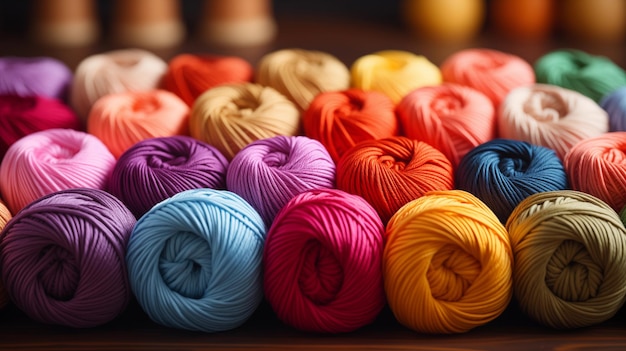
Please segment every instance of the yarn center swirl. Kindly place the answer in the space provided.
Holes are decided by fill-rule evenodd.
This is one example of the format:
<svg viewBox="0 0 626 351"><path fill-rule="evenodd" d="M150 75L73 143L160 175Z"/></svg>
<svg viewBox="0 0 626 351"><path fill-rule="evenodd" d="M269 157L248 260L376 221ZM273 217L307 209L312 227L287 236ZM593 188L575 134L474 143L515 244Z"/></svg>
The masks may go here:
<svg viewBox="0 0 626 351"><path fill-rule="evenodd" d="M190 298L199 299L203 297L212 275L212 254L207 242L194 233L188 232L180 232L167 240L159 259L159 269L164 282L170 289L186 297Z"/></svg>
<svg viewBox="0 0 626 351"><path fill-rule="evenodd" d="M298 281L300 289L307 298L319 305L326 305L335 300L337 295L340 291L343 284L343 269L340 263L332 251L325 247L315 240L309 240L305 246L301 258L301 268Z"/></svg>
<svg viewBox="0 0 626 351"><path fill-rule="evenodd" d="M475 280L480 274L481 270L481 266L480 262L467 252L454 245L445 245L436 252L432 258L427 273L427 277L433 297L438 300L453 302L461 299L472 285Z"/></svg>
<svg viewBox="0 0 626 351"><path fill-rule="evenodd" d="M546 273L545 280L546 284L551 291L562 299L571 302L585 301L598 295L598 291L602 283L604 274L602 268L596 264L583 244L570 240L565 240L556 250L550 259L546 267Z"/></svg>
<svg viewBox="0 0 626 351"><path fill-rule="evenodd" d="M569 114L564 102L555 94L544 92L536 92L530 96L524 104L523 109L525 113L531 116L536 120L540 122L558 122L561 117Z"/></svg>
<svg viewBox="0 0 626 351"><path fill-rule="evenodd" d="M73 254L64 248L54 245L50 245L42 249L38 262L41 268L38 273L38 279L47 296L60 301L68 301L72 299L77 289L80 276L80 272L75 258Z"/></svg>

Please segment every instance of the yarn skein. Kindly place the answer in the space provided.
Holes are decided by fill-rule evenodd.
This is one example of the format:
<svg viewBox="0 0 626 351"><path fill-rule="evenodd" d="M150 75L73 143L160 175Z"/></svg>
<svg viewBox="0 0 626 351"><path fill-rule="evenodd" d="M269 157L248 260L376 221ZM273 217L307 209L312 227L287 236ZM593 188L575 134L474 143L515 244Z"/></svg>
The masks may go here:
<svg viewBox="0 0 626 351"><path fill-rule="evenodd" d="M13 218L11 213L3 201L0 200L0 232L2 231L8 222ZM10 300L8 293L1 278L1 273L0 275L0 309L4 308L9 304Z"/></svg>
<svg viewBox="0 0 626 351"><path fill-rule="evenodd" d="M321 189L308 191L295 196L279 213L269 231L264 252L264 289L266 298L279 318L287 324L301 330L323 333L339 333L350 332L373 322L385 304L381 266L383 245L383 225L375 210L360 197L335 189Z"/></svg>
<svg viewBox="0 0 626 351"><path fill-rule="evenodd" d="M292 136L298 134L301 120L300 113L294 104L283 95L273 88L252 83L240 83L223 85L210 89L197 98L192 108L190 118L190 132L191 136L214 146L230 160L244 147L254 141L279 135Z"/></svg>
<svg viewBox="0 0 626 351"><path fill-rule="evenodd" d="M396 109L403 132L406 137L426 142L440 151L450 160L454 168L458 165L462 157L475 147L495 138L497 134L496 119L496 114L492 103L487 96L472 88L455 84L447 83L439 86L432 86L419 88L409 93L401 100Z"/></svg>
<svg viewBox="0 0 626 351"><path fill-rule="evenodd" d="M73 80L73 73L67 65L60 61L51 57L22 57L8 56L6 57L0 57L0 95L16 95L25 97L32 96L40 96L67 102L69 90Z"/></svg>
<svg viewBox="0 0 626 351"><path fill-rule="evenodd" d="M359 89L380 91L390 97L394 103L398 103L403 97L411 91L423 86L439 85L442 81L441 70L424 56L405 51L393 50L385 50L376 52L360 57L354 62L350 68L352 82L352 86Z"/></svg>
<svg viewBox="0 0 626 351"><path fill-rule="evenodd" d="M511 300L513 284L512 276L513 256L507 232L493 212L474 195L461 190L431 192L403 206L390 220L386 229L386 243L383 255L383 272L388 303L397 320L408 328L421 333L443 334L462 333L486 324L498 317L506 308Z"/></svg>
<svg viewBox="0 0 626 351"><path fill-rule="evenodd" d="M146 139L138 142L121 155L117 161L107 184L107 190L121 200L138 219L156 204L182 191L199 188L226 189L226 172L228 168L228 161L215 147L188 136L172 136Z"/></svg>
<svg viewBox="0 0 626 351"><path fill-rule="evenodd" d="M100 139L117 159L123 152L138 142L150 138L189 134L189 107L178 97L173 93L163 90L151 90L143 92L130 91L105 95L96 101L92 108L87 121L87 131Z"/></svg>
<svg viewBox="0 0 626 351"><path fill-rule="evenodd" d="M132 291L143 309L153 321L168 327L208 332L215 332L233 329L243 324L252 314L263 299L262 260L266 229L260 216L247 202L237 195L226 190L204 189L193 189L181 192L159 203L139 219L133 230L128 247L127 260Z"/></svg>
<svg viewBox="0 0 626 351"><path fill-rule="evenodd" d="M346 152L337 165L337 188L353 194L361 196L371 204L377 211L384 223L402 206L430 191L439 190L449 190L454 187L453 170L451 163L441 152L426 143L400 136L388 138L361 142Z"/></svg>
<svg viewBox="0 0 626 351"><path fill-rule="evenodd" d="M350 87L350 73L348 67L332 54L320 51L299 49L281 49L267 54L262 57L256 67L254 81L258 84L273 88L293 102L301 112L306 110L314 97L323 92L345 90Z"/></svg>
<svg viewBox="0 0 626 351"><path fill-rule="evenodd" d="M308 190L330 188L334 188L336 168L335 164L322 144L316 140L303 136L277 136L254 141L240 151L231 161L226 174L227 189L238 194L254 207L264 220L265 224L269 227L277 213L282 208L295 196Z"/></svg>
<svg viewBox="0 0 626 351"><path fill-rule="evenodd" d="M609 117L609 132L622 131L626 131L626 85L604 96L604 98L600 101L600 105L607 113Z"/></svg>
<svg viewBox="0 0 626 351"><path fill-rule="evenodd" d="M22 137L42 130L60 128L81 130L81 124L75 112L68 106L59 100L42 96L0 95L0 123L3 127L0 130L0 160L2 158L10 146Z"/></svg>
<svg viewBox="0 0 626 351"><path fill-rule="evenodd" d="M496 108L497 108L510 91L515 88L535 83L535 73L533 67L526 61L518 56L491 49L464 49L453 54L444 60L440 67L444 81L471 87L481 92L490 98Z"/></svg>
<svg viewBox="0 0 626 351"><path fill-rule="evenodd" d="M599 324L613 317L624 304L626 293L626 277L623 273L626 268L626 230L617 213L601 200L589 194L572 190L562 190L534 194L522 201L512 213L506 224L514 254L514 285L515 297L523 312L536 321L553 328L563 329L584 327Z"/></svg>
<svg viewBox="0 0 626 351"><path fill-rule="evenodd" d="M564 190L568 188L568 182L567 173L563 164L555 152L551 149L521 141L506 139L495 139L478 146L469 152L462 160L455 171L455 184L457 189L468 191L480 199L497 215L501 222L505 223L512 211L522 200L531 195L540 192L559 190Z"/></svg>
<svg viewBox="0 0 626 351"><path fill-rule="evenodd" d="M3 230L0 245L0 256L3 279L13 302L33 320L43 323L82 328L100 326L114 319L125 309L131 297L125 259L127 243L136 220L130 211L117 199L104 191L96 189L75 188L48 194L31 203L14 216Z"/></svg>
<svg viewBox="0 0 626 351"><path fill-rule="evenodd" d="M499 136L503 138L520 140L553 149L561 159L577 143L585 139L600 135L608 131L609 126L607 113L599 105L589 98L575 91L553 85L539 84L516 88L508 94L499 111L498 118Z"/></svg>
<svg viewBox="0 0 626 351"><path fill-rule="evenodd" d="M338 161L345 152L360 141L380 139L394 136L399 133L397 118L395 112L395 104L387 95L374 91L366 91L358 89L350 89L342 91L320 93L315 97L303 115L303 127L306 135L321 142L326 148L334 161Z"/></svg>
<svg viewBox="0 0 626 351"><path fill-rule="evenodd" d="M253 67L249 62L241 58L233 56L181 54L171 59L168 63L168 68L163 78L161 85L163 89L173 92L191 107L197 97L209 89L222 84L231 84L236 83L251 82L253 78Z"/></svg>
<svg viewBox="0 0 626 351"><path fill-rule="evenodd" d="M0 191L3 199L12 213L16 213L29 203L45 195L62 190L73 188L84 188L103 189L115 165L115 158L101 141L93 135L80 131L68 129L49 129L28 135L15 142L8 150L0 165Z"/></svg>
<svg viewBox="0 0 626 351"><path fill-rule="evenodd" d="M621 87L626 86L626 71L606 57L594 55L578 50L555 50L539 58L535 63L534 68L538 83L560 86L565 88L576 91L590 98L596 102L600 102L603 97L608 94Z"/></svg>

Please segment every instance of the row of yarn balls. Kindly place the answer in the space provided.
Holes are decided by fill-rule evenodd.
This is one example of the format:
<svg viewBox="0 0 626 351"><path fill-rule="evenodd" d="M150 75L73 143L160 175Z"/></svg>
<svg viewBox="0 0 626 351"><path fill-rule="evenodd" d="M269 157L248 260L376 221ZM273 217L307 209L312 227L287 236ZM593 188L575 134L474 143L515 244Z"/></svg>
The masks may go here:
<svg viewBox="0 0 626 351"><path fill-rule="evenodd" d="M99 326L118 317L133 296L152 320L169 327L216 332L243 325L265 298L282 321L301 330L332 333L349 332L372 322L387 303L401 324L424 333L460 333L497 319L514 296L527 316L556 329L596 325L614 316L626 300L626 230L618 212L624 207L623 131L625 72L608 59L570 50L549 53L532 66L516 56L488 49L458 51L438 68L424 57L405 52L385 51L362 57L349 69L328 53L286 49L265 55L256 70L240 58L181 55L166 63L141 50L118 51L89 57L48 96L37 84L53 86L50 65L37 76L36 64L58 65L53 59L4 58L0 102L6 148L0 167L4 228L0 235L0 262L6 297L37 322L79 327ZM150 61L163 63L151 86L143 88L128 83L136 72L139 82L150 82ZM62 120L63 113L75 116L71 125L41 126L45 122ZM242 74L245 78L218 81L215 77ZM95 59L107 65L85 70ZM176 66L181 59L203 64Z"/></svg>

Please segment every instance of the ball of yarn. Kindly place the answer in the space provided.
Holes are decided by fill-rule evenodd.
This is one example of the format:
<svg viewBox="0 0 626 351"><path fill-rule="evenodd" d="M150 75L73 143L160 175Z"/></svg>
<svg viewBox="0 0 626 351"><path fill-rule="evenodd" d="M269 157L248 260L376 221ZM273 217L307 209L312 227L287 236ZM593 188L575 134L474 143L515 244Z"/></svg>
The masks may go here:
<svg viewBox="0 0 626 351"><path fill-rule="evenodd" d="M32 319L39 322L80 328L95 327L111 321L123 311L130 300L131 294L129 287L125 257L128 240L136 221L131 212L117 199L104 191L96 189L75 188L52 193L37 199L14 216L1 233L0 256L3 279L13 302Z"/></svg>
<svg viewBox="0 0 626 351"><path fill-rule="evenodd" d="M233 158L228 168L226 179L227 189L238 194L254 207L269 227L278 211L285 206L287 202L300 193L314 189L333 188L335 181L335 164L322 144L316 140L303 136L277 136L255 141L244 148Z"/></svg>
<svg viewBox="0 0 626 351"><path fill-rule="evenodd" d="M609 117L609 131L626 131L626 85L604 96L600 102L600 106L606 111Z"/></svg>
<svg viewBox="0 0 626 351"><path fill-rule="evenodd" d="M439 86L422 87L410 92L401 100L396 109L397 113L404 135L409 138L424 141L442 152L451 162L455 168L464 155L478 145L495 138L497 133L496 122L496 114L492 103L485 95L470 87L447 83Z"/></svg>
<svg viewBox="0 0 626 351"><path fill-rule="evenodd" d="M604 201L618 213L626 204L626 193L622 190L626 188L626 145L626 132L611 132L581 141L575 145L565 156L564 163L572 189L590 194Z"/></svg>
<svg viewBox="0 0 626 351"><path fill-rule="evenodd" d="M87 131L102 140L114 156L118 157L129 148L138 142L150 138L189 134L189 117L190 109L182 100L173 93L163 90L152 90L142 92L130 91L105 95L96 101L92 108L87 121Z"/></svg>
<svg viewBox="0 0 626 351"><path fill-rule="evenodd" d="M498 114L499 137L526 141L536 145L544 146L555 150L558 156L563 159L565 155L574 145L582 140L600 135L608 131L608 115L599 105L587 97L575 91L552 85L536 84L529 86L516 88L507 95Z"/></svg>
<svg viewBox="0 0 626 351"><path fill-rule="evenodd" d="M12 213L16 213L29 203L45 195L65 189L76 188L84 188L103 189L115 165L115 158L101 141L93 135L80 131L68 129L49 129L28 135L15 142L8 150L0 165L0 190L3 199Z"/></svg>
<svg viewBox="0 0 626 351"><path fill-rule="evenodd" d="M139 218L159 202L185 190L200 188L226 189L226 173L228 166L228 161L217 149L210 145L188 136L172 136L152 138L140 141L123 153L116 163L107 184L107 190L118 198Z"/></svg>
<svg viewBox="0 0 626 351"><path fill-rule="evenodd" d="M349 89L341 91L321 93L315 97L303 115L303 127L306 135L321 142L327 149L333 160L338 161L345 152L360 141L380 139L393 136L398 134L398 124L395 112L395 105L389 97L382 93L374 91L366 91L358 89Z"/></svg>
<svg viewBox="0 0 626 351"><path fill-rule="evenodd" d="M77 66L72 83L70 94L70 104L77 112L82 119L86 120L93 104L104 95L129 91L147 91L156 89L167 70L167 64L164 60L152 53L141 49L120 49L92 55L85 58Z"/></svg>
<svg viewBox="0 0 626 351"><path fill-rule="evenodd" d="M4 202L0 200L0 233L6 225L12 218L12 214L6 206ZM10 300L8 293L5 288L0 273L0 309L5 307L9 304Z"/></svg>
<svg viewBox="0 0 626 351"><path fill-rule="evenodd" d="M272 87L293 102L301 111L305 111L315 96L323 92L345 90L350 86L350 73L348 67L332 54L320 51L299 49L282 49L266 54L260 59L255 72L255 82L261 85Z"/></svg>
<svg viewBox="0 0 626 351"><path fill-rule="evenodd" d="M576 91L598 102L607 94L623 86L626 86L626 72L607 57L592 55L580 50L556 50L544 55L537 60L534 65L535 72L538 83L542 83L559 86Z"/></svg>
<svg viewBox="0 0 626 351"><path fill-rule="evenodd" d="M384 139L362 142L346 152L337 165L337 188L353 194L360 195L372 205L385 223L400 207L430 191L439 190L449 190L454 187L453 170L451 163L442 153L426 143L404 137L398 136Z"/></svg>
<svg viewBox="0 0 626 351"><path fill-rule="evenodd" d="M230 159L244 147L254 141L280 135L290 136L298 134L300 126L300 113L292 102L273 88L251 83L239 83L241 84L223 85L210 89L198 97L192 108L190 118L190 132L191 136L214 146L229 159Z"/></svg>
<svg viewBox="0 0 626 351"><path fill-rule="evenodd" d="M249 82L253 80L253 67L249 62L241 58L233 56L180 54L172 58L168 63L168 69L163 78L161 86L165 89L174 93L190 106L192 106L195 99L207 90L219 85L236 83Z"/></svg>
<svg viewBox="0 0 626 351"><path fill-rule="evenodd" d="M294 197L278 215L268 234L264 251L264 288L266 297L278 317L287 324L301 330L324 333L337 333L350 332L373 322L385 304L382 269L383 224L373 208L360 197L334 189L306 191Z"/></svg>
<svg viewBox="0 0 626 351"><path fill-rule="evenodd" d="M42 130L58 128L74 129L79 130L81 126L79 119L73 110L59 100L42 96L0 95L0 125L3 125L0 129L0 160L11 145L22 137Z"/></svg>
<svg viewBox="0 0 626 351"><path fill-rule="evenodd" d="M411 91L423 86L437 85L441 83L442 77L440 69L433 63L424 56L405 51L393 50L386 50L373 53L360 57L354 62L350 68L352 80L352 86L360 89L380 91L390 97L394 103L398 103L403 97Z"/></svg>
<svg viewBox="0 0 626 351"><path fill-rule="evenodd" d="M512 281L513 256L507 232L493 212L475 196L462 190L434 191L405 205L391 219L386 228L386 243L383 255L383 272L388 303L397 320L406 327L419 332L441 334L462 333L486 324L498 317L507 308L512 296Z"/></svg>
<svg viewBox="0 0 626 351"><path fill-rule="evenodd" d="M535 73L532 66L526 61L518 56L491 49L465 49L456 52L444 60L440 67L444 81L468 86L477 90L488 96L497 108L509 92L514 88L535 83Z"/></svg>
<svg viewBox="0 0 626 351"><path fill-rule="evenodd" d="M626 294L626 253L626 230L617 214L605 203L592 195L572 190L561 190L534 194L522 201L513 212L506 224L515 256L513 281L516 299L523 312L539 323L555 328L576 328L599 324L613 317L620 309L624 302Z"/></svg>
<svg viewBox="0 0 626 351"><path fill-rule="evenodd" d="M501 222L505 223L512 211L522 200L531 195L540 192L559 190L564 190L568 188L568 182L566 170L561 160L552 149L521 141L506 139L496 139L480 145L469 152L461 161L455 171L456 188L467 191L478 197L497 215Z"/></svg>
<svg viewBox="0 0 626 351"><path fill-rule="evenodd" d="M262 261L266 230L262 220L256 211L244 200L236 194L224 190L206 189L194 189L181 192L159 203L139 219L133 230L128 247L127 260L132 291L143 309L153 321L168 327L209 332L215 332L233 329L243 324L252 314L263 299Z"/></svg>
<svg viewBox="0 0 626 351"><path fill-rule="evenodd" d="M73 73L67 65L57 59L50 57L23 57L7 56L5 57L0 57L0 95L36 96L40 96L67 101L69 91L73 78Z"/></svg>

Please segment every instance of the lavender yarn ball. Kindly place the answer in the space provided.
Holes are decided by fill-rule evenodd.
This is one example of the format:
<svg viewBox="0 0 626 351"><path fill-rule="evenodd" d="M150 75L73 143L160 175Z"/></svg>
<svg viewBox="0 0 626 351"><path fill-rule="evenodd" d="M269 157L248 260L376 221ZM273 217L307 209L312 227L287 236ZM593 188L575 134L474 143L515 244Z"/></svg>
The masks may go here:
<svg viewBox="0 0 626 351"><path fill-rule="evenodd" d="M147 139L137 143L123 153L117 161L108 183L107 190L119 199L139 218L159 202L182 191L200 188L209 188L221 190L226 188L226 173L228 166L228 159L216 148L199 140L186 136L171 136Z"/></svg>
<svg viewBox="0 0 626 351"><path fill-rule="evenodd" d="M270 225L274 218L287 202L300 193L314 189L334 188L336 173L335 164L327 150L319 141L303 136L277 136L255 141L248 145L235 155L230 164L226 177L227 189L239 195L252 205L262 217L266 225Z"/></svg>
<svg viewBox="0 0 626 351"><path fill-rule="evenodd" d="M10 56L6 57L0 57L0 94L9 94L23 96L43 96L58 99L66 102L68 98L69 90L73 78L73 74L69 67L59 60L49 57L19 57Z"/></svg>
<svg viewBox="0 0 626 351"><path fill-rule="evenodd" d="M608 94L601 100L600 105L607 113L609 117L609 132L626 131L626 86L623 87L619 88Z"/></svg>
<svg viewBox="0 0 626 351"><path fill-rule="evenodd" d="M12 301L33 320L43 323L80 328L99 326L112 320L124 310L132 295L127 275L127 269L125 257L127 245L136 220L130 211L115 197L100 189L74 188L46 195L26 206L12 218L1 232L0 253L2 279Z"/></svg>

